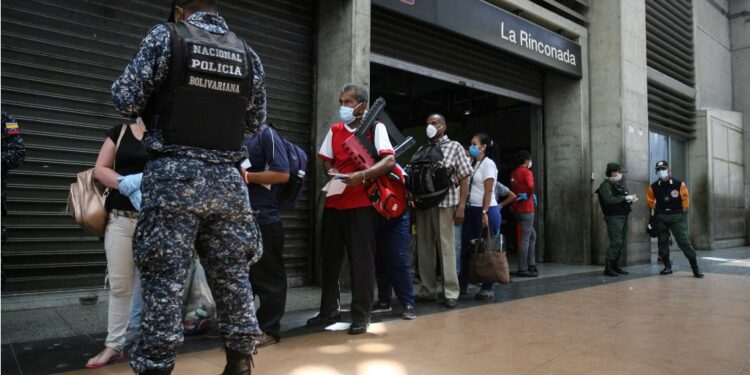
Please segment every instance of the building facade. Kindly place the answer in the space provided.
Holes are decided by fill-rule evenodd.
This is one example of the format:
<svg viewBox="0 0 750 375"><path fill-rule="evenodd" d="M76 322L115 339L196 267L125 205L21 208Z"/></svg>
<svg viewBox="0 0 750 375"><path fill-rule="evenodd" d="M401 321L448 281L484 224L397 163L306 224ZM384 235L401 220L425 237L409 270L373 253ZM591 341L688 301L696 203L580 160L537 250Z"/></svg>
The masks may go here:
<svg viewBox="0 0 750 375"><path fill-rule="evenodd" d="M450 137L467 144L473 134L486 131L500 146L500 180L507 183L515 151L532 150L540 205L537 217L538 259L549 263L602 264L606 247L604 224L594 191L604 178L605 163L618 160L627 170L625 182L641 199L630 218L626 257L629 264L650 263L654 246L643 230L648 219L645 197L656 160L669 159L675 176L686 180L694 199L689 213L692 239L697 248L706 249L745 245L750 239L750 177L750 131L745 130L750 104L750 1L731 0L357 0L279 1L239 0L220 2L220 10L234 30L247 39L259 53L267 70L270 120L290 139L315 155L329 127L336 120L340 87L349 81L370 87L372 98L385 97L390 115L403 132L424 143L425 116L438 111L447 117ZM99 287L106 266L100 240L83 232L63 213L67 188L76 172L92 166L106 129L124 120L113 111L108 87L123 68L149 27L166 19L169 1L128 0L114 5L106 1L73 1L53 4L36 0L3 1L2 107L19 118L28 148L26 165L11 173L7 241L3 245L3 272L7 276L6 293ZM320 164L311 173L305 200L299 209L283 214L287 237L285 253L293 284L310 284L317 280L316 265L323 246L318 235L325 177ZM514 223L509 219L504 230L512 234Z"/></svg>

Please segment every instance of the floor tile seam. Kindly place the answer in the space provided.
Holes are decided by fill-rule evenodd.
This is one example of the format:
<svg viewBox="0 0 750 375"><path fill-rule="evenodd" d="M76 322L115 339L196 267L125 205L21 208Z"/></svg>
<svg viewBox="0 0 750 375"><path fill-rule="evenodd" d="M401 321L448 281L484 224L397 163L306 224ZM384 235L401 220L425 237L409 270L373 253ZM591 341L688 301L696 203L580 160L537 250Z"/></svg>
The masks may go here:
<svg viewBox="0 0 750 375"><path fill-rule="evenodd" d="M618 326L624 322L624 320L619 320L618 322L611 325L606 328L602 329L599 333L592 336L582 341L572 345L571 347L559 353L543 363L535 367L524 373L525 374L529 374L537 370L569 353L573 352L581 347L586 344L602 336L602 335Z"/></svg>
<svg viewBox="0 0 750 375"><path fill-rule="evenodd" d="M15 352L15 348L14 348L13 344L9 344L11 351L12 356L13 354L13 359L19 372L19 375L23 375L23 373L22 368Z"/></svg>

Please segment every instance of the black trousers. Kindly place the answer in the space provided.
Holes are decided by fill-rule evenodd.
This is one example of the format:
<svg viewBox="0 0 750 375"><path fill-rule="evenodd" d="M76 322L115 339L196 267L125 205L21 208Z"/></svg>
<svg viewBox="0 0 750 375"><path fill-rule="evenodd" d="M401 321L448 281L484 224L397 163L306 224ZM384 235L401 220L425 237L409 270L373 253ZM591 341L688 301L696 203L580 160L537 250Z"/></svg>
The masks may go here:
<svg viewBox="0 0 750 375"><path fill-rule="evenodd" d="M255 294L260 300L260 306L256 313L260 329L267 334L279 338L280 334L280 322L285 311L287 292L287 277L283 258L284 234L282 223L278 222L259 226L261 231L264 253L258 262L251 267L250 274L251 285Z"/></svg>
<svg viewBox="0 0 750 375"><path fill-rule="evenodd" d="M375 278L375 230L377 222L377 214L372 206L367 207L343 210L325 209L323 217L322 291L320 312L322 316L332 316L340 310L340 301L339 276L345 252L349 261L352 298L351 307L352 322L369 322L374 298Z"/></svg>

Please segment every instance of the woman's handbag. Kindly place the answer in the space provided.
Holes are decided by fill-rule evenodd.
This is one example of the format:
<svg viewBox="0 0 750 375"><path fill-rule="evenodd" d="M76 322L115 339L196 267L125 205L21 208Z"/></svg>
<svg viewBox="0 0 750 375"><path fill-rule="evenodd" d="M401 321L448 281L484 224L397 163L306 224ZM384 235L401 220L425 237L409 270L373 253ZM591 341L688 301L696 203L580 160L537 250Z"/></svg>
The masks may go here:
<svg viewBox="0 0 750 375"><path fill-rule="evenodd" d="M505 251L503 249L502 240L502 236L499 234L493 237L487 230L487 236L471 240L472 250L469 266L469 281L472 283L494 283L509 284L511 281L509 271L509 267Z"/></svg>
<svg viewBox="0 0 750 375"><path fill-rule="evenodd" d="M104 236L107 219L107 213L105 205L106 198L109 193L109 189L96 180L94 176L94 167L77 174L76 181L70 185L70 190L67 203L66 211L71 214L77 224L87 231L100 237ZM122 138L128 125L123 124L116 144L115 157Z"/></svg>

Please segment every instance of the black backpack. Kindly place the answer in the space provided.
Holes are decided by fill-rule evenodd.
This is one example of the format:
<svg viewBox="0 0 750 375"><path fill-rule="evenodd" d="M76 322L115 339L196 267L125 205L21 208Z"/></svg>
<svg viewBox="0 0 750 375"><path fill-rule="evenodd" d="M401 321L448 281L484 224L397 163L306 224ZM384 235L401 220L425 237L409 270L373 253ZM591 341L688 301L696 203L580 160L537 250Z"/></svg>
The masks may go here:
<svg viewBox="0 0 750 375"><path fill-rule="evenodd" d="M288 210L295 209L297 201L299 200L305 187L305 179L308 163L308 157L304 150L281 135L276 129L274 125L269 123L267 131L276 132L286 148L290 176L288 181L280 186L277 197L280 210ZM261 137L261 143L263 138Z"/></svg>
<svg viewBox="0 0 750 375"><path fill-rule="evenodd" d="M406 166L407 178L407 188L416 207L422 209L437 207L443 200L451 188L455 185L452 180L453 168L445 166L443 162L444 156L441 145L448 142L438 143L431 142L419 148Z"/></svg>

